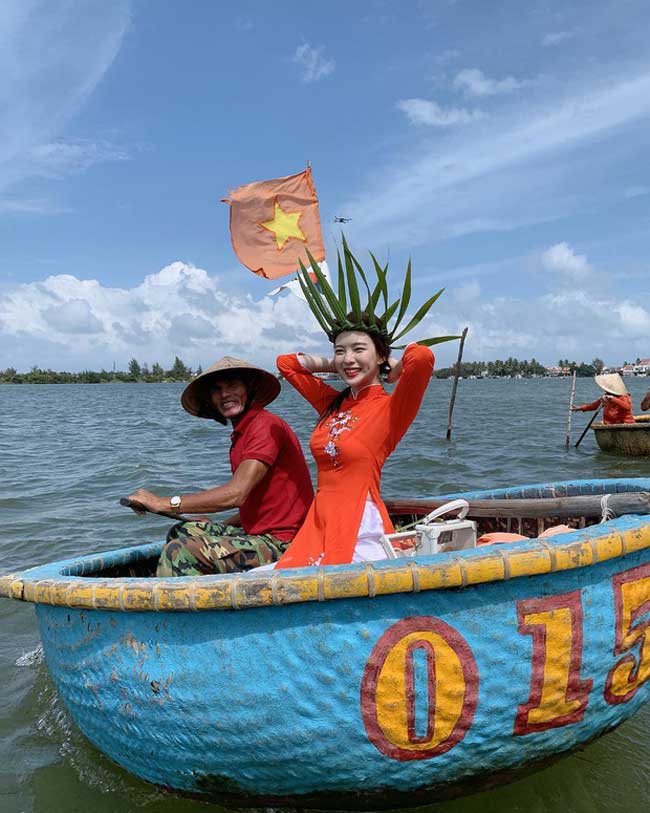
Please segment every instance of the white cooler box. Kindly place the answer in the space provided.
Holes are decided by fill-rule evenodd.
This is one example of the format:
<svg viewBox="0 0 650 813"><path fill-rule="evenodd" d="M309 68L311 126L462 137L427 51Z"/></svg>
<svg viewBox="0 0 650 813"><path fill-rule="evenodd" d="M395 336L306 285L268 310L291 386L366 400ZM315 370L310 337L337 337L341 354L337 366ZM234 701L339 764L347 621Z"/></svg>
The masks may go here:
<svg viewBox="0 0 650 813"><path fill-rule="evenodd" d="M476 522L465 519L469 510L469 505L466 500L458 499L445 504L423 518L422 522L415 525L414 529L382 536L381 543L389 558L411 557L417 555L425 555L458 550L475 548L477 536ZM460 511L455 519L445 520L438 519L451 511Z"/></svg>

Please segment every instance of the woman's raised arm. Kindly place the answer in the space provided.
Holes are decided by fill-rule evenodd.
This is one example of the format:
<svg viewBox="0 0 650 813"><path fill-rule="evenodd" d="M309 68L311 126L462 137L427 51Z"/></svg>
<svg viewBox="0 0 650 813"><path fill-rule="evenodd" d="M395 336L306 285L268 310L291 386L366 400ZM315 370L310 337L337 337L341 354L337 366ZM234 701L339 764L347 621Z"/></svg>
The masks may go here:
<svg viewBox="0 0 650 813"><path fill-rule="evenodd" d="M337 390L331 387L313 374L319 372L329 372L334 370L332 362L324 358L301 353L297 354L280 355L277 359L277 367L282 375L314 408L320 415L337 394Z"/></svg>

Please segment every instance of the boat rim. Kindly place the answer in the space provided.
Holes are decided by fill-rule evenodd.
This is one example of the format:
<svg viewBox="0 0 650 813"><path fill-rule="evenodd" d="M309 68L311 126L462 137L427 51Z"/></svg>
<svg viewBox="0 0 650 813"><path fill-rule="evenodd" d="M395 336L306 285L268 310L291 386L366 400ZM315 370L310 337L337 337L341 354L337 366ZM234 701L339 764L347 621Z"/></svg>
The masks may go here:
<svg viewBox="0 0 650 813"><path fill-rule="evenodd" d="M384 595L456 588L565 571L591 566L650 547L650 516L628 515L601 525L596 525L547 539L533 539L513 544L480 547L474 550L366 563L269 571L258 575L253 572L220 575L158 578L134 577L89 577L90 573L151 558L160 552L162 542L127 548L56 562L0 577L0 596L41 604L73 608L143 612L234 610L353 598L374 598Z"/></svg>
<svg viewBox="0 0 650 813"><path fill-rule="evenodd" d="M136 563L159 556L163 543L156 542L66 559L0 576L0 596L39 604L75 608L143 612L237 610L353 598L374 598L384 595L450 589L571 570L594 565L650 547L650 516L629 514L604 524L594 525L546 539L531 539L513 544L486 546L470 550L365 563L230 574L180 577L105 577L93 575L103 570ZM444 494L437 499L510 499L594 495L650 491L650 478L639 477L557 481Z"/></svg>

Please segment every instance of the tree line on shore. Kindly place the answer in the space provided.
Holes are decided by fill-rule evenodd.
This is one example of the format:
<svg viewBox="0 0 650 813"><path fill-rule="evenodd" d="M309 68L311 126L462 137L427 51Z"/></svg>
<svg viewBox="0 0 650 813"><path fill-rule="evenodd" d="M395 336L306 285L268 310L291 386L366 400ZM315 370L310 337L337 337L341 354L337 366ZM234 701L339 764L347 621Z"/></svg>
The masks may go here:
<svg viewBox="0 0 650 813"><path fill-rule="evenodd" d="M99 371L85 370L77 373L52 371L34 367L28 373L19 373L12 367L0 371L0 383L23 384L94 383L129 383L140 382L149 383L189 381L193 376L200 374L202 370L200 366L194 371L176 356L170 369L165 370L159 363L153 363L150 368L147 363L140 364L134 357L130 361L126 371ZM537 377L549 375L548 369L534 358L529 361L510 357L505 360L466 362L461 362L460 375L466 378L471 376L504 378L519 377ZM604 367L603 360L596 358L590 364L560 359L558 366L569 376L575 370L578 377L591 377L601 372ZM435 377L444 379L454 375L456 365L435 370Z"/></svg>
<svg viewBox="0 0 650 813"><path fill-rule="evenodd" d="M500 378L549 376L549 370L534 358L529 361L510 357L504 360L469 362L461 362L460 369L460 375L465 378L473 376L478 377L495 377ZM565 375L572 375L575 370L577 377L591 377L602 372L604 365L602 359L596 358L590 364L560 359L558 366ZM441 378L451 377L455 374L456 364L450 367L438 369L435 373L436 377Z"/></svg>
<svg viewBox="0 0 650 813"><path fill-rule="evenodd" d="M0 383L23 384L98 383L129 383L140 382L149 383L172 382L185 382L202 372L200 365L195 372L176 356L170 369L165 370L159 363L153 363L150 368L147 363L140 364L134 357L130 361L126 371L86 370L77 373L67 372L57 372L50 369L45 370L34 366L28 373L19 373L12 367L0 371Z"/></svg>

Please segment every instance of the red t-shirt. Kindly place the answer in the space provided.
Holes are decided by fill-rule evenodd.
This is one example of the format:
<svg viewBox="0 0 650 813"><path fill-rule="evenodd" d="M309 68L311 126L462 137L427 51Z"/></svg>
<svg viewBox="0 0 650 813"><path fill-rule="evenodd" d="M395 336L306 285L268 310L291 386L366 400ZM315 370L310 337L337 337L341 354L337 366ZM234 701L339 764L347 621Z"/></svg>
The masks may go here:
<svg viewBox="0 0 650 813"><path fill-rule="evenodd" d="M291 540L302 525L313 498L313 490L309 471L297 437L287 423L277 416L254 403L235 427L231 437L230 461L233 473L244 460L258 460L268 465L269 469L265 477L251 492L239 510L243 530L248 534L270 534L284 541Z"/></svg>

